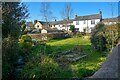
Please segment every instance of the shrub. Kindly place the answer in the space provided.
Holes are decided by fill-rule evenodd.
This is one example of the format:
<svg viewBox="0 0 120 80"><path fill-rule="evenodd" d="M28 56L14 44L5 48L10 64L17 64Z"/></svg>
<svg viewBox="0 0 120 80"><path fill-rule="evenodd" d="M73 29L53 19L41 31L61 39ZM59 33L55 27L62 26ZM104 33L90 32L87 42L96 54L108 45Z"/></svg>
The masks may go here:
<svg viewBox="0 0 120 80"><path fill-rule="evenodd" d="M55 62L54 61L53 59L47 56L43 55L41 57L34 61L34 60L31 61L26 64L23 70L22 70L20 75L19 76L23 79L38 79L36 80L43 79L47 79L56 77L56 73L59 71L58 66L59 65Z"/></svg>
<svg viewBox="0 0 120 80"><path fill-rule="evenodd" d="M90 76L92 76L93 75L95 71L84 68L82 68L78 70L78 75L80 78L84 78Z"/></svg>
<svg viewBox="0 0 120 80"><path fill-rule="evenodd" d="M107 25L105 28L104 36L105 36L107 42L106 47L109 49L107 50L111 50L114 46L115 47L118 42L119 36L118 32L119 33L118 29L119 31L118 27L120 26L119 24L114 24L116 25Z"/></svg>
<svg viewBox="0 0 120 80"><path fill-rule="evenodd" d="M22 56L25 56L23 57L27 56L31 49L32 45L32 38L30 36L26 35L22 35L21 38L20 37L18 44L19 42L19 48Z"/></svg>
<svg viewBox="0 0 120 80"><path fill-rule="evenodd" d="M15 68L15 64L17 59L17 55L18 47L17 40L13 39L9 37L8 38L4 38L2 42L2 65L3 63L2 68L2 79L5 80L11 79L15 79L15 74L14 74L16 66Z"/></svg>
<svg viewBox="0 0 120 80"><path fill-rule="evenodd" d="M85 35L85 33L83 32L76 32L75 34L74 32L74 37L81 37Z"/></svg>
<svg viewBox="0 0 120 80"><path fill-rule="evenodd" d="M104 51L106 48L105 44L106 46L106 40L104 36L103 37L104 29L105 25L102 23L98 23L100 24L96 25L91 34L91 39L90 37L91 41L91 42L95 50L96 49L98 51Z"/></svg>
<svg viewBox="0 0 120 80"><path fill-rule="evenodd" d="M117 44L119 37L119 33L118 35L119 31L118 32L119 28L118 30L120 24L109 25L105 25L102 23L98 23L100 24L96 25L92 32L91 37L91 42L93 47L98 51L103 51L107 50L109 51Z"/></svg>
<svg viewBox="0 0 120 80"><path fill-rule="evenodd" d="M74 25L70 25L70 29L73 33L75 30L75 26Z"/></svg>

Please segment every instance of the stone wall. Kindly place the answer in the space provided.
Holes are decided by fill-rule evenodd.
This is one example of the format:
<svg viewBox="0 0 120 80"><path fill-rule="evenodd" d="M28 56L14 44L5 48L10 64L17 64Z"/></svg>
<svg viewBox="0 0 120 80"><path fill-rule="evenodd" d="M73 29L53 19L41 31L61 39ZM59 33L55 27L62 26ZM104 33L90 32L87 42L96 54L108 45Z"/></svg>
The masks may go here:
<svg viewBox="0 0 120 80"><path fill-rule="evenodd" d="M52 39L65 38L66 37L66 33L51 33L43 34L37 33L39 34L29 34L27 35L31 36L32 39L36 39L38 41L47 40Z"/></svg>

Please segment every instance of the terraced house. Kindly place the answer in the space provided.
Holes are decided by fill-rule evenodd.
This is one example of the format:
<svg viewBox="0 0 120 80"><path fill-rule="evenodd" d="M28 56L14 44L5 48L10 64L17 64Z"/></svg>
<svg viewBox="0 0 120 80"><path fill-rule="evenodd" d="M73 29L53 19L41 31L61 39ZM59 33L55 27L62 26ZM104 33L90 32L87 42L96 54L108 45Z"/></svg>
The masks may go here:
<svg viewBox="0 0 120 80"><path fill-rule="evenodd" d="M74 25L76 30L82 32L86 31L87 32L91 32L91 29L98 23L102 20L102 12L101 11L97 14L95 14L83 16L77 16L77 14L73 22Z"/></svg>
<svg viewBox="0 0 120 80"><path fill-rule="evenodd" d="M49 27L45 27L45 21L43 25L42 22L38 21L36 22L35 27L36 28L40 27L38 28L42 29L45 28L50 29L54 29L55 28L59 30L71 31L70 30L70 25L74 25L75 27L75 31L81 32L85 32L90 33L91 31L95 26L97 24L100 22L102 22L107 25L114 24L115 24L120 21L117 19L120 17L113 18L109 18L103 19L102 16L102 12L101 10L98 14L94 14L82 16L77 16L76 14L74 19L69 19L69 21L63 20L57 21L57 20L50 22L49 23Z"/></svg>

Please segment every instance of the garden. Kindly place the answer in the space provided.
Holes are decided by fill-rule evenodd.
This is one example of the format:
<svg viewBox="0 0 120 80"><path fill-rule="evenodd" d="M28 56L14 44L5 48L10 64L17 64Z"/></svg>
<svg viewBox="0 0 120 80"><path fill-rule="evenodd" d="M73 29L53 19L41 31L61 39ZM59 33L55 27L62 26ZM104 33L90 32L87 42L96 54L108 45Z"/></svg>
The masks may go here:
<svg viewBox="0 0 120 80"><path fill-rule="evenodd" d="M19 74L19 78L21 75L21 78L26 79L38 79L59 78L83 78L91 76L100 68L100 66L105 59L107 55L108 54L106 52L104 56L99 52L96 52L98 51L92 49L91 44L89 38L79 37L71 37L73 38L61 39L52 40L41 42L37 42L39 43L35 46L32 46L31 50L27 57L28 57L27 59L24 67L22 71L21 69L21 74Z"/></svg>
<svg viewBox="0 0 120 80"><path fill-rule="evenodd" d="M94 30L91 34L87 35L79 36L78 34L73 36L73 37L62 39L53 39L45 41L39 41L32 45L32 39L27 35L23 35L19 40L19 46L21 50L22 48L21 52L24 58L25 63L23 68L19 71L18 77L24 79L41 79L60 78L68 79L75 78L79 78L81 79L88 78L94 74L100 67L103 61L105 61L106 57L109 53L109 52L115 45L118 40L118 31L117 31L119 27L118 26L119 24L108 26L107 26L102 23L101 23L97 25L96 26ZM115 33L114 34L110 35L112 34L110 32L106 32L104 31L109 29L107 28L114 28L111 30ZM109 43L111 40L115 40L113 42L113 45ZM110 37L113 35L114 35L114 38L116 39L111 39Z"/></svg>
<svg viewBox="0 0 120 80"><path fill-rule="evenodd" d="M97 24L89 35L83 34L85 35L79 34L75 35L69 38L59 39L53 39L45 41L37 41L33 39L29 36L25 30L26 26L26 24L25 19L29 17L29 14L27 8L23 3L19 2L2 2L2 53L2 79L5 80L41 80L39 79L47 80L55 78L58 79L65 79L67 80L73 78L78 78L82 79L87 78L93 75L101 66L102 62L104 62L107 56L110 52L116 45L120 39L120 23L109 25L104 25L103 23Z"/></svg>

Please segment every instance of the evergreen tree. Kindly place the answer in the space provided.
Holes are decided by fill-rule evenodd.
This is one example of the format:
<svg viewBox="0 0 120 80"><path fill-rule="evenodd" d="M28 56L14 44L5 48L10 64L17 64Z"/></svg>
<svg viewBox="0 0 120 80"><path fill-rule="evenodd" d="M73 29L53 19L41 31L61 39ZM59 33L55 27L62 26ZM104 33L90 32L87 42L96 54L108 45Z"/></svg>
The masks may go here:
<svg viewBox="0 0 120 80"><path fill-rule="evenodd" d="M17 59L18 51L18 40L19 36L21 33L21 21L28 17L29 14L28 13L27 7L22 3L20 2L2 2L2 41L3 39L2 44L2 65L3 63L2 68L2 78L3 80L7 80L11 79L14 80L16 76L14 72L15 72L15 67L16 69L15 64Z"/></svg>

